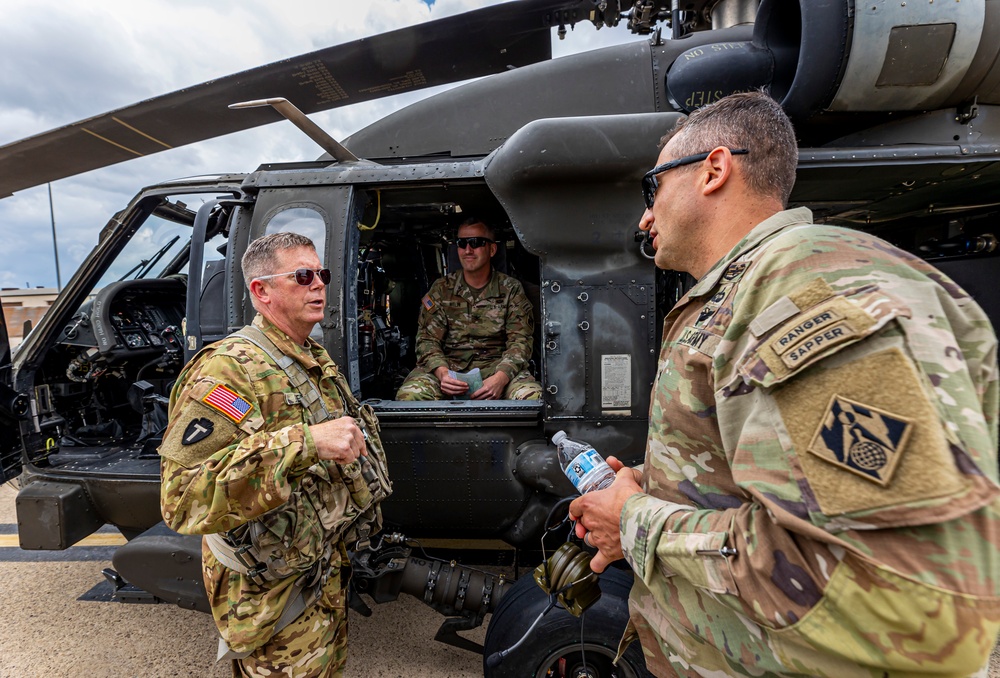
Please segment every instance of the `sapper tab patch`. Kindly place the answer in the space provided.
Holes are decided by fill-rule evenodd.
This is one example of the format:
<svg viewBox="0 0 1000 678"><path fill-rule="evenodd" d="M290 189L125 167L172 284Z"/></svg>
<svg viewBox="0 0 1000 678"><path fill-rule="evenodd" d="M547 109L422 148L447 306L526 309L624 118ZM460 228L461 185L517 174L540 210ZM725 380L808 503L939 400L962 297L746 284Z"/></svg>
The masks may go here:
<svg viewBox="0 0 1000 678"><path fill-rule="evenodd" d="M252 408L251 404L234 392L222 384L216 384L201 401L222 413L238 424L243 420Z"/></svg>
<svg viewBox="0 0 1000 678"><path fill-rule="evenodd" d="M888 485L902 456L913 427L913 420L835 395L808 448L809 452L833 464L883 486Z"/></svg>
<svg viewBox="0 0 1000 678"><path fill-rule="evenodd" d="M214 426L213 422L205 418L198 418L191 421L185 430L182 440L182 445L191 445L204 439L210 435L214 430Z"/></svg>

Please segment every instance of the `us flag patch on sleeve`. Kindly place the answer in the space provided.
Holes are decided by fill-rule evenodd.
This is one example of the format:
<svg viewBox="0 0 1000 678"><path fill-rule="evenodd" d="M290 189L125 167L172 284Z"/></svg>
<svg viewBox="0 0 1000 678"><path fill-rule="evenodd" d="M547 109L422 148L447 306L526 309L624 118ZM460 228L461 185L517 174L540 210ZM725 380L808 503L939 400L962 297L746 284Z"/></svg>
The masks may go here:
<svg viewBox="0 0 1000 678"><path fill-rule="evenodd" d="M425 295L422 299L422 303L424 307L428 310L433 310L435 306L435 303L429 296Z"/></svg>
<svg viewBox="0 0 1000 678"><path fill-rule="evenodd" d="M238 424L244 419L252 408L252 405L233 391L223 385L217 383L201 401L222 413Z"/></svg>

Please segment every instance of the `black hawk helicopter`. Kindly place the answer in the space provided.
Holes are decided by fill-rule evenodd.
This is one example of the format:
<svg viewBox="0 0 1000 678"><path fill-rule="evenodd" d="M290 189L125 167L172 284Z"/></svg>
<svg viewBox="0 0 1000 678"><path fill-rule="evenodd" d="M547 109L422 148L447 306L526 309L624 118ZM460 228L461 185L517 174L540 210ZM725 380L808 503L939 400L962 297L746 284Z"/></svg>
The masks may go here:
<svg viewBox="0 0 1000 678"><path fill-rule="evenodd" d="M106 223L96 248L16 352L0 334L0 475L21 480L17 504L22 549L65 549L109 523L130 540L116 552L110 576L122 590L134 586L163 601L207 611L199 567L200 539L173 534L160 523L158 446L169 389L182 366L199 348L246 324L253 316L238 262L250 240L286 228L310 235L334 274L318 337L380 420L396 493L383 505L388 536L354 558L357 589L379 603L414 594L446 616L437 639L469 647L456 632L477 626L492 612L485 648L487 676L643 676L645 669L637 647L611 666L627 615L628 571L609 571L580 641L580 621L561 609L545 617L530 642L513 646L548 600L527 576L512 583L472 567L424 555L413 539L502 540L528 561L536 556L551 508L572 492L548 440L560 429L630 463L642 461L662 318L691 281L654 268L635 226L643 210L638 181L655 160L657 140L680 116L731 93L763 88L786 108L800 136L799 176L791 203L811 207L817 220L870 231L938 265L975 296L995 321L1000 320L1000 296L990 289L996 274L1000 124L1000 6L997 0L890 2L875 0L518 0L340 45L175 92L0 147L0 195L161 150L288 118L321 146L321 158L148 186ZM502 246L494 265L523 281L537 312L534 369L545 390L542 401L395 402L392 395L412 360L419 300L435 278L452 269L448 234L469 213L500 226ZM338 142L308 120L311 112L476 76L483 78L413 104ZM587 23L646 36L626 44L551 60L551 33Z"/></svg>

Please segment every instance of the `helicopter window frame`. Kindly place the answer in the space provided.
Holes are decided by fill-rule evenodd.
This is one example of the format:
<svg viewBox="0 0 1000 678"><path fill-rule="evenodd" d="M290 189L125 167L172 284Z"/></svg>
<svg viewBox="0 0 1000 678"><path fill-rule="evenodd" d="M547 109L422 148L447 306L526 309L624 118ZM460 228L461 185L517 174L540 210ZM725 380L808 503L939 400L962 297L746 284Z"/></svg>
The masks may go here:
<svg viewBox="0 0 1000 678"><path fill-rule="evenodd" d="M326 252L326 246L327 236L331 228L331 221L329 215L325 209L317 203L310 201L304 201L300 200L280 205L267 212L261 222L262 226L261 236L279 232L295 232L310 238L313 242L316 250L321 256ZM281 215L296 210L310 211L318 215L322 223L322 228L319 229L320 237L318 238L312 234L284 225L272 231L272 225ZM306 219L304 214L297 219Z"/></svg>

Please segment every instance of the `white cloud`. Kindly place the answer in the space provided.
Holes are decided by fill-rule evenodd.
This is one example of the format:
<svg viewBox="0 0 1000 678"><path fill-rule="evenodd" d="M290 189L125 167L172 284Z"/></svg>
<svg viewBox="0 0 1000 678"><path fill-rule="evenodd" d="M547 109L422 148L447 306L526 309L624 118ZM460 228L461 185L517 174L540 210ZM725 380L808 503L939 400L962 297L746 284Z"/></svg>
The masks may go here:
<svg viewBox="0 0 1000 678"><path fill-rule="evenodd" d="M240 0L218 0L210 4L192 0L94 0L82 4L53 0L4 0L0 34L0 145L181 88L321 48L493 4L498 0L438 0L429 6L422 0ZM320 155L314 144L287 123L282 122L146 157L52 183L63 285L96 243L100 229L143 186L176 177L250 170L264 162L310 159ZM41 185L0 201L0 234L6 244L0 262L0 286L56 286L47 189ZM386 114L442 88L365 103L316 114L313 118L336 138L345 137ZM636 38L623 29L596 31L588 24L577 26L564 41L553 40L555 56Z"/></svg>

